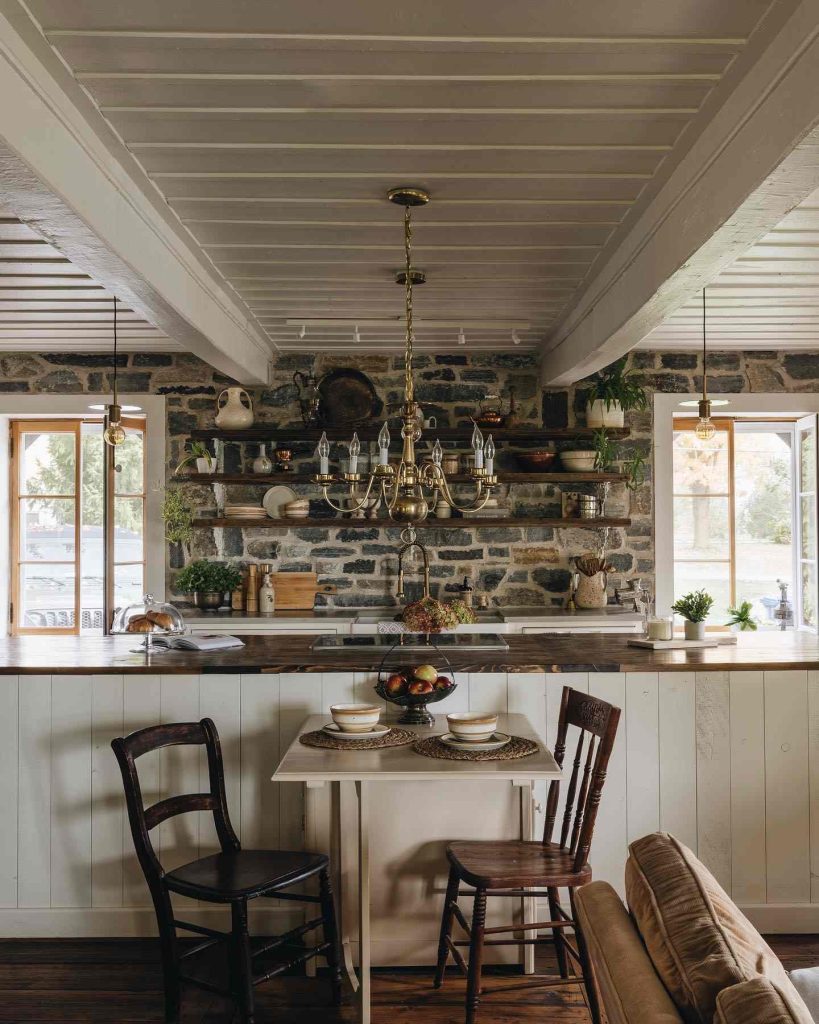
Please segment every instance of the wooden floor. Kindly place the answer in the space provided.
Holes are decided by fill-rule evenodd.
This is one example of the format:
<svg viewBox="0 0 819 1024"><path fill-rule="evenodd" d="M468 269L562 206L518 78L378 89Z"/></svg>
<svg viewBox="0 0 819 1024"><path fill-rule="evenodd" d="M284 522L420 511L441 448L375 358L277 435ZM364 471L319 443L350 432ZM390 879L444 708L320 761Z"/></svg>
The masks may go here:
<svg viewBox="0 0 819 1024"><path fill-rule="evenodd" d="M162 1024L161 979L154 940L0 940L0 1023L9 1024L51 1024L55 1022L93 1024ZM464 984L452 971L443 990L431 989L431 971L377 971L374 977L373 1024L462 1024ZM487 1024L589 1024L583 1000L575 989L563 991L521 990L522 977L508 974L491 974L479 1019ZM293 975L258 988L257 1024L333 1024L357 1020L352 1001L339 1010L330 1008L327 982ZM231 1008L220 998L188 989L184 1002L183 1024L231 1024ZM774 936L768 939L788 969L819 965L819 936Z"/></svg>

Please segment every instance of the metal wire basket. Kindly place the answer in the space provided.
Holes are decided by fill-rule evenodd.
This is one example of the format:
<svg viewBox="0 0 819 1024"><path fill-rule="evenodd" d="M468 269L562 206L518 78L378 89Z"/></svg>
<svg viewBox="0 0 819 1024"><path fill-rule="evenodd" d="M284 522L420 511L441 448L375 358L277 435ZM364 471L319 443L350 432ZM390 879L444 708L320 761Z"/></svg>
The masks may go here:
<svg viewBox="0 0 819 1024"><path fill-rule="evenodd" d="M432 634L397 634L395 642L385 655L378 670L378 680L374 688L380 698L406 710L398 719L398 724L434 725L434 716L427 709L427 705L439 702L449 696L457 687L451 663L445 652L431 638ZM413 679L411 663L420 664L420 656L435 662L438 675L431 691L419 693L391 693L387 688L387 682L392 675L403 675L408 687ZM444 677L449 681L447 686L437 684ZM438 667L443 663L445 668Z"/></svg>

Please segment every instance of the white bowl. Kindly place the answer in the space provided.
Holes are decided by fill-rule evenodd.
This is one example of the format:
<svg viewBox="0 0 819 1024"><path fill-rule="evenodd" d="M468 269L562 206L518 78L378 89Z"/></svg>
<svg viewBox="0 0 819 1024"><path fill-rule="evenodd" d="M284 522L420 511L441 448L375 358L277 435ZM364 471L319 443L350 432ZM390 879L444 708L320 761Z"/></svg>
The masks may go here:
<svg viewBox="0 0 819 1024"><path fill-rule="evenodd" d="M462 712L447 714L447 720L450 731L456 739L465 742L483 742L489 739L497 730L498 715L484 712Z"/></svg>
<svg viewBox="0 0 819 1024"><path fill-rule="evenodd" d="M565 469L570 472L591 472L595 469L596 453L593 451L581 450L569 450L560 453L560 460Z"/></svg>
<svg viewBox="0 0 819 1024"><path fill-rule="evenodd" d="M378 723L382 708L371 704L337 704L330 707L330 712L333 720L342 732L349 733L365 733L371 731Z"/></svg>

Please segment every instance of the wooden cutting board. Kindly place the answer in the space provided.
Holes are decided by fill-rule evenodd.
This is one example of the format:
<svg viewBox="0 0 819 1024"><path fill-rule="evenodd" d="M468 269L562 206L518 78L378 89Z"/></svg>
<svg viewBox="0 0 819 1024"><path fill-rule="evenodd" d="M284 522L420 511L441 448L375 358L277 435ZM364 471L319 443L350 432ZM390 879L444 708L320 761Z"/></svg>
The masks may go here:
<svg viewBox="0 0 819 1024"><path fill-rule="evenodd" d="M275 606L277 610L312 610L314 606L316 593L331 594L336 592L336 588L330 584L318 584L316 572L281 572L270 574L272 583L275 590Z"/></svg>

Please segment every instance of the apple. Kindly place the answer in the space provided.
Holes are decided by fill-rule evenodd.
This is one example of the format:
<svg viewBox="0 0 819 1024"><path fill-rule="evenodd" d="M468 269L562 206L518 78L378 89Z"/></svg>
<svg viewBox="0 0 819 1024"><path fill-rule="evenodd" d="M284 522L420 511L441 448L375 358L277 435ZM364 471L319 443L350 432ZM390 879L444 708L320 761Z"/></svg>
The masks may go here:
<svg viewBox="0 0 819 1024"><path fill-rule="evenodd" d="M405 691L406 685L406 680L403 675L395 673L388 677L385 686L386 692L393 696L401 695Z"/></svg>
<svg viewBox="0 0 819 1024"><path fill-rule="evenodd" d="M433 684L438 676L437 670L434 666L427 664L416 667L413 671L413 676L417 679L423 680Z"/></svg>
<svg viewBox="0 0 819 1024"><path fill-rule="evenodd" d="M450 688L452 686L452 682L448 676L439 675L435 681L434 686L435 690L441 690Z"/></svg>
<svg viewBox="0 0 819 1024"><path fill-rule="evenodd" d="M408 692L413 695L423 695L433 692L434 688L433 683L425 679L420 679L416 678L408 685Z"/></svg>

